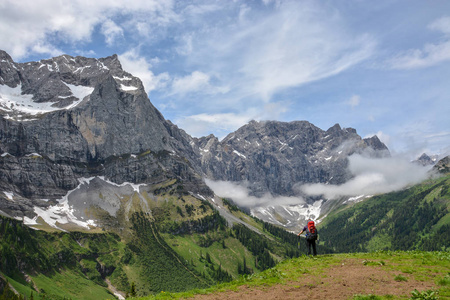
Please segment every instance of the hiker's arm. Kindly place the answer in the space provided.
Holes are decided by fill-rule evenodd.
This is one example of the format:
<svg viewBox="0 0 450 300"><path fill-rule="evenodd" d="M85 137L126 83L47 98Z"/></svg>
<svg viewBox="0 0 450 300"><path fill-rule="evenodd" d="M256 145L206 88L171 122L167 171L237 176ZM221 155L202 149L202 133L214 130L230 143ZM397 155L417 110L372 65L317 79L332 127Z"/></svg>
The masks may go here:
<svg viewBox="0 0 450 300"><path fill-rule="evenodd" d="M297 235L299 236L305 231L303 230Z"/></svg>

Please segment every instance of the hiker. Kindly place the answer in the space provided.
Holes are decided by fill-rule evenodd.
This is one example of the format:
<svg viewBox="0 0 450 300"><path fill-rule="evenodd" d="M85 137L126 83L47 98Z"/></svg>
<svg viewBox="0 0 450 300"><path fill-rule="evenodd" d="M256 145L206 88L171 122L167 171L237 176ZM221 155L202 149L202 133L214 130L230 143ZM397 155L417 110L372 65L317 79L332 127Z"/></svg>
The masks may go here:
<svg viewBox="0 0 450 300"><path fill-rule="evenodd" d="M300 235L304 232L306 232L306 239L308 251L308 255L311 255L311 246L313 250L313 255L316 256L317 254L316 245L316 241L318 237L317 229L316 228L313 220L309 219L307 222L307 224L303 229L298 235L300 238Z"/></svg>

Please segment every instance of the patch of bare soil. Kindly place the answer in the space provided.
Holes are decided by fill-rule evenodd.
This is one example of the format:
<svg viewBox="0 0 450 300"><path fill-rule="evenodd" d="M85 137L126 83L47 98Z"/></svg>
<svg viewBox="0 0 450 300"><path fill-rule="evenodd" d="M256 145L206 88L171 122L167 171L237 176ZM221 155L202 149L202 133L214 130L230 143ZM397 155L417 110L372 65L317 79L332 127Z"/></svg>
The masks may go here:
<svg viewBox="0 0 450 300"><path fill-rule="evenodd" d="M323 274L317 275L305 274L296 281L290 282L286 284L279 284L269 287L253 287L243 286L237 291L228 291L215 294L205 295L196 295L193 299L216 299L220 300L229 299L237 299L241 300L253 299L257 300L274 299L281 299L285 300L292 299L352 299L354 295L360 294L365 295L372 294L381 296L385 295L406 296L411 296L411 292L415 289L421 291L430 289L436 286L431 282L423 282L415 280L410 274L402 274L408 281L395 281L395 276L401 273L397 271L391 271L382 266L365 266L361 260L357 259L348 259L338 266L334 266L326 270Z"/></svg>

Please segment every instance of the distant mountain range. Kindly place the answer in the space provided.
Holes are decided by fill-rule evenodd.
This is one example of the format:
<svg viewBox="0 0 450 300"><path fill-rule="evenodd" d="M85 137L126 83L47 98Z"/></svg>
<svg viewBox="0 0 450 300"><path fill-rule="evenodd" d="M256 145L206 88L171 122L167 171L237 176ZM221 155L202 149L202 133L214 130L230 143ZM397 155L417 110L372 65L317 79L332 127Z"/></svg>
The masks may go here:
<svg viewBox="0 0 450 300"><path fill-rule="evenodd" d="M121 205L120 197L136 192L141 196L149 186L173 179L182 181L183 191L211 202L215 195L202 179L246 184L250 196L261 197L266 195L290 197L299 194L293 187L299 183L319 183L342 184L351 177L347 170L347 157L352 154L364 152L376 157L390 155L387 147L375 136L364 140L351 128L341 128L338 124L325 131L305 121L287 122L270 121L262 122L252 121L220 141L213 135L200 138L193 138L164 118L150 102L140 80L122 69L117 56L95 59L65 55L36 62L16 63L3 50L0 54L0 150L1 154L0 165L0 211L7 215L22 218L33 225L39 216L56 228L55 219L87 228L97 223L87 212L91 207L98 206L114 217ZM274 207L267 203L266 215L254 213L265 220L274 220L274 213L284 213L283 223L296 222L311 215L308 210L316 200L307 198L307 203L295 206ZM74 211L63 211L63 203ZM302 207L307 213L299 213Z"/></svg>

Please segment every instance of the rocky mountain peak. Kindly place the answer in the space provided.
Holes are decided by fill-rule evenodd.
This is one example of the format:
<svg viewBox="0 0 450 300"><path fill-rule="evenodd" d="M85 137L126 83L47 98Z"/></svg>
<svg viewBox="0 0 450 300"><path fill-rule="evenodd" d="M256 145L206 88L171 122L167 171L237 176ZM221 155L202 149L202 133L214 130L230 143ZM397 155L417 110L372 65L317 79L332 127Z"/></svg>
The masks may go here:
<svg viewBox="0 0 450 300"><path fill-rule="evenodd" d="M93 91L97 85L110 76L117 82L120 90L131 93L143 90L142 82L137 78L124 71L116 55L98 59L63 55L57 57L36 62L20 63L14 63L8 54L1 52L2 57L0 71L0 113L15 121L24 121L32 119L40 115L63 109L71 109L81 104Z"/></svg>
<svg viewBox="0 0 450 300"><path fill-rule="evenodd" d="M434 155L430 156L428 154L424 153L419 157L419 158L413 161L415 163L424 166L431 166L436 164L438 160L438 155Z"/></svg>
<svg viewBox="0 0 450 300"><path fill-rule="evenodd" d="M0 49L0 62L13 62L13 60L11 56L6 52L5 51Z"/></svg>
<svg viewBox="0 0 450 300"><path fill-rule="evenodd" d="M369 138L364 138L363 140L366 145L372 149L376 151L378 151L381 156L390 156L389 151L386 145L380 141L380 140L377 135L375 135Z"/></svg>
<svg viewBox="0 0 450 300"><path fill-rule="evenodd" d="M335 125L331 127L327 130L327 134L340 133L342 131L341 127L337 122Z"/></svg>

